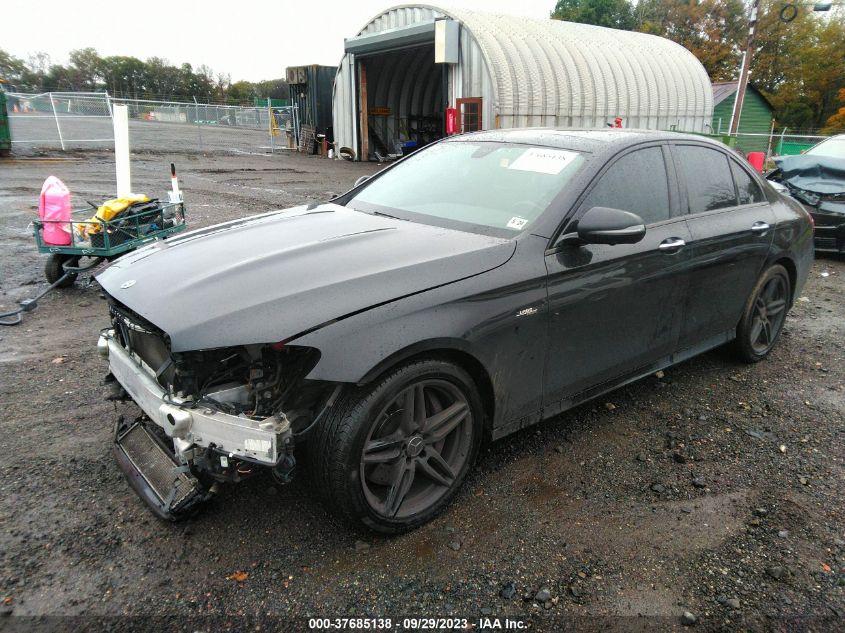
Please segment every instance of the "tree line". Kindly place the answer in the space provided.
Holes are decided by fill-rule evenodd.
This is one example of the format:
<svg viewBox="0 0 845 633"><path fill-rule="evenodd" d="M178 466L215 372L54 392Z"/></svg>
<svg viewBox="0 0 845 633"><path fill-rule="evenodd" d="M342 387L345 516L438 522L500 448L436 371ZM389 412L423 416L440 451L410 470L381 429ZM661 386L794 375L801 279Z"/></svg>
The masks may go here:
<svg viewBox="0 0 845 633"><path fill-rule="evenodd" d="M827 133L845 131L845 15L840 9L829 13L813 13L811 3L796 3L797 15L788 23L779 16L787 3L783 0L763 0L758 17L757 36L749 80L773 104L777 126L794 132L823 130ZM714 82L737 80L748 29L748 7L740 0L558 0L551 18L655 34L672 40L687 48L699 59Z"/></svg>
<svg viewBox="0 0 845 633"><path fill-rule="evenodd" d="M274 79L257 82L240 81L232 82L230 75L213 72L208 66L202 65L194 69L191 64L172 65L162 58L154 57L144 60L127 56L101 56L91 47L70 52L68 65L54 64L45 53L36 53L26 60L18 59L0 48L0 79L5 80L7 88L22 92L73 91L108 91L113 97L126 98L183 101L197 100L215 103L252 105L254 98L289 99L288 87L284 79Z"/></svg>

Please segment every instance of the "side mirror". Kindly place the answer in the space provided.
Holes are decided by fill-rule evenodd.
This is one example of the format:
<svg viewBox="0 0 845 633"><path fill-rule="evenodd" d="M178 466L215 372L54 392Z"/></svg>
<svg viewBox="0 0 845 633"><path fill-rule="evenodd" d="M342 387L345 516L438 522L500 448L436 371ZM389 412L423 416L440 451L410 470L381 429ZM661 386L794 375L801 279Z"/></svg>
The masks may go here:
<svg viewBox="0 0 845 633"><path fill-rule="evenodd" d="M579 219L577 226L577 237L581 242L591 244L604 244L611 245L636 243L643 239L646 233L644 222L638 215L622 210L603 207L592 207Z"/></svg>
<svg viewBox="0 0 845 633"><path fill-rule="evenodd" d="M789 195L789 189L784 185L780 182L773 180L767 180L768 184L779 193L785 195Z"/></svg>
<svg viewBox="0 0 845 633"><path fill-rule="evenodd" d="M352 188L356 188L371 178L370 177L369 175L361 175L355 182Z"/></svg>

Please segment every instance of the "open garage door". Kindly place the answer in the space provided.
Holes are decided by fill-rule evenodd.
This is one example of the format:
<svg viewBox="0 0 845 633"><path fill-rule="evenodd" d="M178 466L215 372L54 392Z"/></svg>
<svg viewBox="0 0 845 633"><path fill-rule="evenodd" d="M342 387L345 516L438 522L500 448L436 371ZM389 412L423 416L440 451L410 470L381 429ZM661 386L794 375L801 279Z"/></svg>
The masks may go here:
<svg viewBox="0 0 845 633"><path fill-rule="evenodd" d="M381 160L387 156L406 153L441 138L444 134L445 98L445 66L434 62L434 45L430 44L405 48L358 58L360 123L361 158Z"/></svg>

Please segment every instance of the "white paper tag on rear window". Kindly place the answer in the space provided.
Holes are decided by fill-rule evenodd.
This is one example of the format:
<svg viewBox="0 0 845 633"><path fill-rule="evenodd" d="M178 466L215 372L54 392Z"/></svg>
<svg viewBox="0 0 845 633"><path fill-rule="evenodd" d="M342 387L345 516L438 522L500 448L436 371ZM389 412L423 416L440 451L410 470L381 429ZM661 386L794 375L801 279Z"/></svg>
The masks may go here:
<svg viewBox="0 0 845 633"><path fill-rule="evenodd" d="M507 168L510 169L555 175L559 173L574 160L578 153L569 151L545 148L529 148L511 163Z"/></svg>
<svg viewBox="0 0 845 633"><path fill-rule="evenodd" d="M518 216L514 216L509 220L507 224L507 228L516 229L518 230L523 228L527 224L528 220L525 219Z"/></svg>

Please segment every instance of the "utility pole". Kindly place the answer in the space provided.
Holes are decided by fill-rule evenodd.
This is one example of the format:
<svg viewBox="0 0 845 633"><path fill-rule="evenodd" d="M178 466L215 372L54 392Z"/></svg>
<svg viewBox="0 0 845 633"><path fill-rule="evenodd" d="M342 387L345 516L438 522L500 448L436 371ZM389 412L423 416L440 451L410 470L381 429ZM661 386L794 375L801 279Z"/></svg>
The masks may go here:
<svg viewBox="0 0 845 633"><path fill-rule="evenodd" d="M736 96L729 127L729 134L734 135L737 133L743 104L747 88L748 80L753 53L754 38L755 38L760 0L754 0L749 21L749 29L747 41L743 56Z"/></svg>

